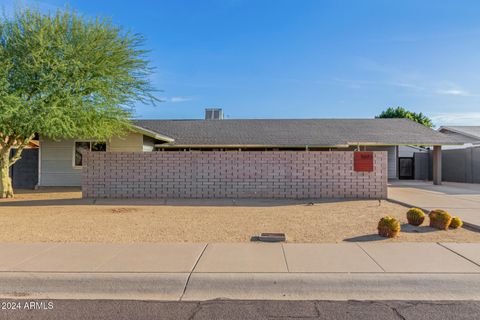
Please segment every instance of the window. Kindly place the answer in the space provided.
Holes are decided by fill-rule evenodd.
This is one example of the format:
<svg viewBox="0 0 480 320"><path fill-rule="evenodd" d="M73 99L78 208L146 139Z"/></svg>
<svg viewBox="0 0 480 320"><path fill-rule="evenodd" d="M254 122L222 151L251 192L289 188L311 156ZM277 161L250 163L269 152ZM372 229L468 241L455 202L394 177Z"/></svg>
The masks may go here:
<svg viewBox="0 0 480 320"><path fill-rule="evenodd" d="M76 143L75 141L74 158L74 166L77 167L81 167L83 164L83 157L82 153L86 151L91 151L95 152L97 151L101 151L105 152L106 150L106 143L104 142L98 142L92 141L94 142L86 141L77 141Z"/></svg>
<svg viewBox="0 0 480 320"><path fill-rule="evenodd" d="M106 151L106 143L104 142L92 142L91 145L91 151Z"/></svg>

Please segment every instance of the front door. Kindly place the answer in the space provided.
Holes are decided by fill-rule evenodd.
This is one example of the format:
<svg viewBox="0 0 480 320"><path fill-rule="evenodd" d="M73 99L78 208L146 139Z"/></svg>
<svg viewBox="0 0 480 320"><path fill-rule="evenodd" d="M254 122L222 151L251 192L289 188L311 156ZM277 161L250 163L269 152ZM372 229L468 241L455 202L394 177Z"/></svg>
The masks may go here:
<svg viewBox="0 0 480 320"><path fill-rule="evenodd" d="M399 179L414 179L414 158L412 157L400 157L399 160Z"/></svg>

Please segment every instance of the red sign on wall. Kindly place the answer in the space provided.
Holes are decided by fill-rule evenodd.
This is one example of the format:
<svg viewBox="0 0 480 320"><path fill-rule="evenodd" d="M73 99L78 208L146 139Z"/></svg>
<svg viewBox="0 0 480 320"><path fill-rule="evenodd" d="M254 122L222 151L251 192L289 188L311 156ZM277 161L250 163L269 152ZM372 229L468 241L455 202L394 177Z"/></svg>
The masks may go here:
<svg viewBox="0 0 480 320"><path fill-rule="evenodd" d="M374 152L354 152L354 171L359 172L371 172L374 170L373 153Z"/></svg>

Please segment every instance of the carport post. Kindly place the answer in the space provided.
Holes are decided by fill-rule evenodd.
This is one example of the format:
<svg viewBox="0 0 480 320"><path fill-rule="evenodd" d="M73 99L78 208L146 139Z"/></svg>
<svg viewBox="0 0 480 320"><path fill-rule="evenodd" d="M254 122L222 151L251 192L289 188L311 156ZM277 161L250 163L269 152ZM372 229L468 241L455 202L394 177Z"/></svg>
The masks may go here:
<svg viewBox="0 0 480 320"><path fill-rule="evenodd" d="M442 153L441 146L434 146L433 149L433 184L436 185L441 185L442 181Z"/></svg>

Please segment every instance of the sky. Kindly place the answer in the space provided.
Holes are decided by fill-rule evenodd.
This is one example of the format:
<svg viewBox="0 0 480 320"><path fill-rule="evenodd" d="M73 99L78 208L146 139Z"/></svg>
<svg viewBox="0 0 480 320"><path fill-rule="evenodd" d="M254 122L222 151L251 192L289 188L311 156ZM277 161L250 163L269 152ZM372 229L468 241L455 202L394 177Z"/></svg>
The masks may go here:
<svg viewBox="0 0 480 320"><path fill-rule="evenodd" d="M33 7L45 12L60 9L70 8L87 17L108 17L126 30L143 34L146 39L145 48L151 50L149 57L155 70L151 78L153 85L158 91L156 95L165 101L155 106L138 104L136 110L137 118L182 119L202 118L205 107L221 107L228 118L372 118L388 107L402 106L416 112L422 112L433 119L436 125L480 125L480 1L380 0L181 0L114 0L66 0L0 0L7 13L15 7Z"/></svg>

